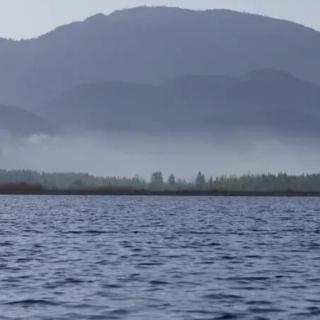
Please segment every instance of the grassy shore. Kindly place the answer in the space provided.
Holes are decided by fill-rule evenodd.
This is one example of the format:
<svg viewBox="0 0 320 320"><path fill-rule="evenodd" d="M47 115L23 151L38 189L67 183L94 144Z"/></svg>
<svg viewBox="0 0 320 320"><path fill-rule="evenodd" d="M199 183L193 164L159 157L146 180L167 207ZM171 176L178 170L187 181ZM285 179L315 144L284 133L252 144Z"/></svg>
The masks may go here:
<svg viewBox="0 0 320 320"><path fill-rule="evenodd" d="M0 185L0 194L3 195L68 195L91 196L167 196L244 196L248 197L252 196L279 197L320 197L320 192L301 192L288 190L255 192L238 191L212 190L198 190L194 189L190 190L149 190L129 188L119 187L82 188L80 189L47 189L41 185L36 184L16 183L11 183L9 184L4 184Z"/></svg>

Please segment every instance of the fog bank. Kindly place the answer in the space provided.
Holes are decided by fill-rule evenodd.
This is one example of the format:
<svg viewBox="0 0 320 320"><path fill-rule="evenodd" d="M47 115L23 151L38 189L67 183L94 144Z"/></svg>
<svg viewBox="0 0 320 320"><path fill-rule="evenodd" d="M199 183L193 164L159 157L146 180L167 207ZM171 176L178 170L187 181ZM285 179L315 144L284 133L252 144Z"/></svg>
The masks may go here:
<svg viewBox="0 0 320 320"><path fill-rule="evenodd" d="M286 172L290 174L313 173L319 172L320 152L316 141L295 141L258 137L246 137L236 136L225 138L216 138L212 135L201 135L191 138L183 134L171 136L146 135L142 134L109 135L105 134L85 135L81 137L76 135L62 136L56 136L36 135L21 139L1 132L0 139L0 168L5 169L26 169L49 172L84 172L101 176L130 176L138 175L148 178L153 171L162 170L166 176L173 172L179 177L190 179L200 170L209 176L251 173L271 173Z"/></svg>

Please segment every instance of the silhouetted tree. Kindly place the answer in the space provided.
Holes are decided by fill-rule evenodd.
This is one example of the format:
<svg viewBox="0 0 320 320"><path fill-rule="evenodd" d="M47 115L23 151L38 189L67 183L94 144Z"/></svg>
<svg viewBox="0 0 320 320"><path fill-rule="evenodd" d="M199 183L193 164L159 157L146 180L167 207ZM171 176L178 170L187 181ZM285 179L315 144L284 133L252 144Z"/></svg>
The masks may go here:
<svg viewBox="0 0 320 320"><path fill-rule="evenodd" d="M176 185L176 180L174 174L171 174L168 179L168 184L171 188L172 187Z"/></svg>
<svg viewBox="0 0 320 320"><path fill-rule="evenodd" d="M154 187L159 187L163 186L163 177L162 172L158 171L156 172L154 172L151 177L151 186Z"/></svg>
<svg viewBox="0 0 320 320"><path fill-rule="evenodd" d="M208 185L208 186L211 190L213 188L214 184L214 182L212 176L209 178Z"/></svg>
<svg viewBox="0 0 320 320"><path fill-rule="evenodd" d="M203 188L205 186L206 182L205 175L201 172L200 171L197 175L195 183L196 185L196 187L201 188Z"/></svg>

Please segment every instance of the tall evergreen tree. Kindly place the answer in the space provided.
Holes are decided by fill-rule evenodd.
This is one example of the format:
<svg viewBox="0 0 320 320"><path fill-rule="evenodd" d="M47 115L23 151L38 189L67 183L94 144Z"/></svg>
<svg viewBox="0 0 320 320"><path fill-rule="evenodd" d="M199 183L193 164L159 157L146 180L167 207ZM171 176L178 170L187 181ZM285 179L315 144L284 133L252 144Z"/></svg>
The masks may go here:
<svg viewBox="0 0 320 320"><path fill-rule="evenodd" d="M159 187L163 186L164 182L162 172L158 171L156 172L154 172L151 177L151 186L155 187Z"/></svg>
<svg viewBox="0 0 320 320"><path fill-rule="evenodd" d="M197 175L195 183L196 185L196 187L201 188L205 187L206 182L205 175L200 171Z"/></svg>
<svg viewBox="0 0 320 320"><path fill-rule="evenodd" d="M168 185L172 187L176 185L176 180L174 174L171 174L168 179Z"/></svg>
<svg viewBox="0 0 320 320"><path fill-rule="evenodd" d="M212 175L209 179L208 183L208 187L211 189L212 189L214 184L213 178Z"/></svg>

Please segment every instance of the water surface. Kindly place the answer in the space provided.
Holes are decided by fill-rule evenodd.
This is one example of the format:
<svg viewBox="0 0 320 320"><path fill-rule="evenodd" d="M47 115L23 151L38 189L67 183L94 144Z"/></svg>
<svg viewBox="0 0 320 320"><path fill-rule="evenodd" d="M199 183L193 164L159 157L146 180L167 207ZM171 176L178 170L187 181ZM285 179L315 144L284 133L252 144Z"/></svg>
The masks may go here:
<svg viewBox="0 0 320 320"><path fill-rule="evenodd" d="M55 319L124 319L155 320L269 319L320 319L320 198L259 198L189 197L66 197L0 196L0 319Z"/></svg>

